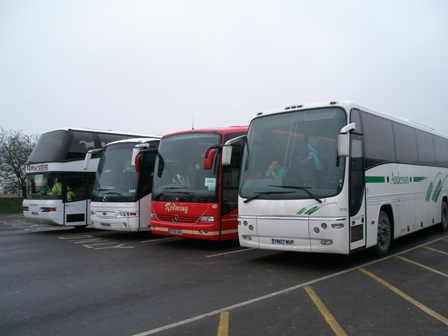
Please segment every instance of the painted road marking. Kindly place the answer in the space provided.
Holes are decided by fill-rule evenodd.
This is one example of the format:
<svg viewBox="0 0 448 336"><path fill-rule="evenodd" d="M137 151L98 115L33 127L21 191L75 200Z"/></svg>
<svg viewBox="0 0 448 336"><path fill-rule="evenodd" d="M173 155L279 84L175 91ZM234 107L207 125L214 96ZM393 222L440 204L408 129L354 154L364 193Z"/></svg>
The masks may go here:
<svg viewBox="0 0 448 336"><path fill-rule="evenodd" d="M229 326L229 312L227 311L223 311L225 312L221 312L220 316L220 320L218 330L217 336L228 336Z"/></svg>
<svg viewBox="0 0 448 336"><path fill-rule="evenodd" d="M423 247L429 250L443 254L448 255L448 252L443 251L433 248L426 246Z"/></svg>
<svg viewBox="0 0 448 336"><path fill-rule="evenodd" d="M150 243L171 241L175 240L179 240L181 238L179 237L169 237L167 238L160 238L148 240L141 241L141 243Z"/></svg>
<svg viewBox="0 0 448 336"><path fill-rule="evenodd" d="M74 236L72 235L67 237L63 236L57 238L68 241L70 243L78 244L82 244L83 247L92 249L96 250L111 249L119 249L134 248L136 247L124 244L120 244L117 242L112 241L102 238L97 238L93 236L89 235L82 235ZM112 246L106 246L108 245L114 245Z"/></svg>
<svg viewBox="0 0 448 336"><path fill-rule="evenodd" d="M307 293L318 309L323 316L327 323L331 328L336 335L339 336L346 336L347 334L344 330L339 324L324 304L316 294L313 289L309 286L305 286L304 288Z"/></svg>
<svg viewBox="0 0 448 336"><path fill-rule="evenodd" d="M400 290L394 286L390 284L374 274L361 267L359 270L360 271L378 282L395 293L403 298L423 311L434 318L447 325L448 327L448 319L419 302Z"/></svg>
<svg viewBox="0 0 448 336"><path fill-rule="evenodd" d="M166 325L140 333L133 335L134 336L144 336L151 335L174 328L194 322L203 319L220 314L223 312L239 308L284 294L325 280L334 278L368 266L393 258L397 256L420 248L428 244L441 240L447 240L444 238L438 238L433 241L425 243L410 249L376 260L367 263L361 266L358 266L332 274L300 284L275 292L229 306L183 320Z"/></svg>
<svg viewBox="0 0 448 336"><path fill-rule="evenodd" d="M427 266L417 262L411 260L400 256L398 256L395 258L402 260L420 267L430 271L437 274L448 278L448 274L442 272Z"/></svg>
<svg viewBox="0 0 448 336"><path fill-rule="evenodd" d="M210 258L220 256L232 254L237 253L249 251L255 249L253 248L245 248L247 249L242 249L234 251L220 253L211 255L208 255L205 257Z"/></svg>

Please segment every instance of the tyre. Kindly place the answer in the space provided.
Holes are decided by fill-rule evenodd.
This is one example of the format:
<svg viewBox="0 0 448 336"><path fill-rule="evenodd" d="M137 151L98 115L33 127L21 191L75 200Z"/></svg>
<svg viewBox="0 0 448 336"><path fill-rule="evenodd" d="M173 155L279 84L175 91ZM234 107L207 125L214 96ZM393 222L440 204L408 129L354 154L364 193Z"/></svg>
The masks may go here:
<svg viewBox="0 0 448 336"><path fill-rule="evenodd" d="M377 244L375 247L375 251L378 256L383 256L387 254L389 250L392 238L392 234L390 221L389 217L385 211L381 210L379 215L378 224Z"/></svg>
<svg viewBox="0 0 448 336"><path fill-rule="evenodd" d="M448 205L446 200L443 200L442 203L442 210L440 228L443 233L444 232L448 231Z"/></svg>

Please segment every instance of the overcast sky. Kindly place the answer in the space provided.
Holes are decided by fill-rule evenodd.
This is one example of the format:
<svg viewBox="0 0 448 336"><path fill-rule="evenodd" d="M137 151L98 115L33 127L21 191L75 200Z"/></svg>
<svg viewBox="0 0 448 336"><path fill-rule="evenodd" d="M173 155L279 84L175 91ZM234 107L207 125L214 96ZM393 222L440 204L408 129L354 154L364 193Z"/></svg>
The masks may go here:
<svg viewBox="0 0 448 336"><path fill-rule="evenodd" d="M164 134L185 129L248 124L257 112L301 103L336 100L352 100L387 113L413 120L448 134L448 33L448 0L225 0L0 0L0 127L6 130L21 130L28 134L38 134L59 127L85 127L148 134Z"/></svg>

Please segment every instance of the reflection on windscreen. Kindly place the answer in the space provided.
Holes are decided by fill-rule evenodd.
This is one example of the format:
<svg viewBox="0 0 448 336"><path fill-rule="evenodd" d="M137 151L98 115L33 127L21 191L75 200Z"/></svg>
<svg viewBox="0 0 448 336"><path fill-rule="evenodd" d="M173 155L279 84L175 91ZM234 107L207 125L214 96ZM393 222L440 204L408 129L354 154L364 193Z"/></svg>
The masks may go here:
<svg viewBox="0 0 448 336"><path fill-rule="evenodd" d="M346 114L341 108L327 108L270 115L253 120L250 127L243 165L243 174L240 195L250 201L255 198L268 199L280 199L313 198L317 200L321 198L335 195L339 192L343 181L344 161L337 158L337 137L341 128L346 124Z"/></svg>
<svg viewBox="0 0 448 336"><path fill-rule="evenodd" d="M218 167L219 157L218 157L211 170L204 170L203 166L205 150L213 145L221 144L221 135L210 133L189 133L171 136L164 139L160 142L153 183L153 199L166 201L203 202L216 202L218 189Z"/></svg>
<svg viewBox="0 0 448 336"><path fill-rule="evenodd" d="M132 149L135 144L129 143L127 144L114 145L109 147L103 152L98 168L92 196L93 201L103 200L120 202L129 200L130 201L135 200L137 192L139 176L132 164Z"/></svg>

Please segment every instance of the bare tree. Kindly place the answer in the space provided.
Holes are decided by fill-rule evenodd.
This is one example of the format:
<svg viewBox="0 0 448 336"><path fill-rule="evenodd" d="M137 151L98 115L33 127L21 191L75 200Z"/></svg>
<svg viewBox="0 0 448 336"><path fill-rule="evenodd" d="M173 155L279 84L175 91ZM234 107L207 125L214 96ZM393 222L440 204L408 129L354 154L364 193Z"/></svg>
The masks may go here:
<svg viewBox="0 0 448 336"><path fill-rule="evenodd" d="M20 130L13 130L7 131L1 128L0 129L0 185L3 193L16 194L19 196L26 197L26 186L25 165L37 141L39 135L29 135L25 134Z"/></svg>

